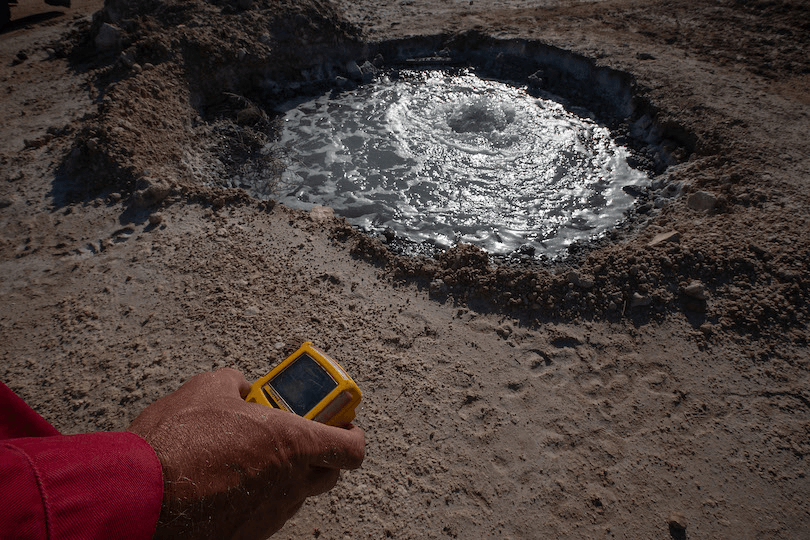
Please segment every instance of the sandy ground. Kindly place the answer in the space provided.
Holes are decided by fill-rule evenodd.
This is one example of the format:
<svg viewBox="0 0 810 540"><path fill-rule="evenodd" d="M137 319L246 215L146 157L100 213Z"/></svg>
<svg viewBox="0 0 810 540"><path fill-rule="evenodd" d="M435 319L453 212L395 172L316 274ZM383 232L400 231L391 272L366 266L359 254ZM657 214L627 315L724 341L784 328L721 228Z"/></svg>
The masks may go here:
<svg viewBox="0 0 810 540"><path fill-rule="evenodd" d="M317 342L345 366L365 391L357 422L368 434L364 468L345 474L337 489L312 501L279 533L278 538L810 538L810 379L808 375L808 310L810 131L810 16L804 2L612 1L595 2L451 1L254 2L245 10L223 2L154 2L151 11L115 1L91 24L101 1L75 1L69 10L21 0L0 40L0 378L64 432L123 429L144 407L197 372L232 365L254 379L306 340ZM475 249L459 248L434 260L401 258L336 219L292 211L250 198L217 180L245 172L243 160L273 165L258 152L273 129L245 100L222 97L263 81L253 75L270 65L276 75L298 61L288 43L304 44L308 55L342 47L410 36L467 32L540 41L632 75L636 95L648 103L664 133L681 148L676 165L659 177L683 187L683 194L578 259L544 268L502 268ZM92 42L104 17L124 30L121 45L100 51ZM687 201L698 191L709 193L713 208L703 211ZM679 233L651 247L657 234Z"/></svg>

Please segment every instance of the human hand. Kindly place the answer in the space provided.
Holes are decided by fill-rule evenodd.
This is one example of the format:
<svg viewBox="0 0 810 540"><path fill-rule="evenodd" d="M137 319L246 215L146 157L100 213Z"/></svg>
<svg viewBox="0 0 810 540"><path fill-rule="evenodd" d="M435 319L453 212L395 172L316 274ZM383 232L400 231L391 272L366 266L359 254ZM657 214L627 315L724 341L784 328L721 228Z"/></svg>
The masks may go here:
<svg viewBox="0 0 810 540"><path fill-rule="evenodd" d="M358 468L364 459L364 433L359 427L336 428L305 419L287 412L243 400L249 389L249 384L239 371L223 369L216 372L196 375L177 390L146 408L129 426L129 431L140 435L152 446L161 462L164 480L163 504L155 538L234 538L255 539L266 538L278 530L303 504L307 497L323 493L333 488L339 477L339 470Z"/></svg>

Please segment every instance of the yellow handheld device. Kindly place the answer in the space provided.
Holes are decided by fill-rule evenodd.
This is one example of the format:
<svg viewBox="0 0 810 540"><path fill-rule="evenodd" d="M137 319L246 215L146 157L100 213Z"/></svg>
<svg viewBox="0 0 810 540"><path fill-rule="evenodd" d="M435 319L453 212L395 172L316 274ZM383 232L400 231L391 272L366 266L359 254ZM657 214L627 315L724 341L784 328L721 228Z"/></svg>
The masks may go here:
<svg viewBox="0 0 810 540"><path fill-rule="evenodd" d="M358 386L336 362L324 353L312 346L311 342L305 342L299 349L274 368L270 372L253 383L246 398L246 402L254 402L281 409L318 422L333 426L343 426L351 422L355 417L355 409L361 400L361 392Z"/></svg>

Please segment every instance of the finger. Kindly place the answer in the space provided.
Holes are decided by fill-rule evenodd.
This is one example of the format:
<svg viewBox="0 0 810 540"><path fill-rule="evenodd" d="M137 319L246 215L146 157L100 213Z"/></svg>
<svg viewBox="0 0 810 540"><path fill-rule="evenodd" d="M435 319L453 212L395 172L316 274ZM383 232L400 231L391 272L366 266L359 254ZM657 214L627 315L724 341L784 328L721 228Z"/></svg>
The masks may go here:
<svg viewBox="0 0 810 540"><path fill-rule="evenodd" d="M320 424L316 424L317 434L320 438L321 449L312 464L316 466L337 469L354 469L359 468L363 461L365 454L365 441L363 429L351 424L344 428L333 427Z"/></svg>
<svg viewBox="0 0 810 540"><path fill-rule="evenodd" d="M315 468L311 470L308 482L308 496L316 496L327 492L335 487L340 477L340 469Z"/></svg>
<svg viewBox="0 0 810 540"><path fill-rule="evenodd" d="M247 395L250 389L250 384L241 372L232 368L222 368L214 373L217 383L224 392L231 392L238 393L242 399Z"/></svg>

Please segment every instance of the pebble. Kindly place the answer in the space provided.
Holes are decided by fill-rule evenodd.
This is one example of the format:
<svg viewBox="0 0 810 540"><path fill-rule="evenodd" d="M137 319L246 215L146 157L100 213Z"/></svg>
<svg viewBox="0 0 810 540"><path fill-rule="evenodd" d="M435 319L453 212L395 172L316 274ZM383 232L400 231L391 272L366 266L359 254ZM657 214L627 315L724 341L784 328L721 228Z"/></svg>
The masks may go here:
<svg viewBox="0 0 810 540"><path fill-rule="evenodd" d="M164 217L162 213L158 212L156 212L149 215L148 220L149 223L154 226L159 225L164 222Z"/></svg>

